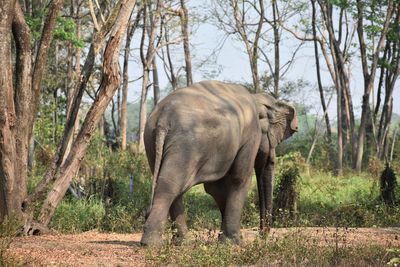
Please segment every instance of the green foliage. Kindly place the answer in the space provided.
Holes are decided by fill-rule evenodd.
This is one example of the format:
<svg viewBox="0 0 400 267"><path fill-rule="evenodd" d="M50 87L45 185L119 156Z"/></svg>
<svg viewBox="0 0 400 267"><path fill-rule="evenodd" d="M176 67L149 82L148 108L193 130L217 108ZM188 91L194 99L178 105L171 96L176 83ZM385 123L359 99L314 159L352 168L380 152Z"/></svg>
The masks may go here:
<svg viewBox="0 0 400 267"><path fill-rule="evenodd" d="M221 217L220 212L215 202L210 195L206 194L202 185L198 185L187 192L184 196L184 200L185 208L187 212L187 221L189 228L198 230L203 229L219 229L221 221Z"/></svg>
<svg viewBox="0 0 400 267"><path fill-rule="evenodd" d="M379 198L379 188L377 185L377 180L362 176L349 175L342 177L338 177L321 172L317 172L310 175L303 175L300 184L299 216L295 225L310 226L343 226L366 227L377 226L381 227L386 226L395 226L400 219L400 207L388 207L382 204Z"/></svg>
<svg viewBox="0 0 400 267"><path fill-rule="evenodd" d="M298 196L299 190L298 183L301 178L300 173L302 170L301 168L305 166L305 161L299 152L292 152L294 153L289 153L279 158L278 159L278 171L275 179L274 194L274 199L275 215L277 212L288 211L291 217L294 217L297 210L297 206Z"/></svg>
<svg viewBox="0 0 400 267"><path fill-rule="evenodd" d="M135 152L134 147L124 151L112 152L101 145L102 141L98 140L93 143L85 164L91 165L95 164L101 175L90 177L86 186L89 199L82 198L78 200L70 196L65 199L62 205L58 210L52 224L58 231L77 232L96 228L102 231L123 232L141 231L145 220L144 215L149 203L151 184L151 177L144 155ZM349 175L342 177L337 177L325 172L317 171L311 168L310 173L306 175L304 161L299 153L291 153L277 159L277 176L275 189L279 191L283 186L281 178L288 173L295 174L296 179L295 194L297 201L297 210L294 217L289 211L281 210L276 212L275 227L302 226L341 226L366 227L377 226L381 227L396 226L400 218L400 208L396 206L391 207L382 204L379 197L380 191L377 178L366 176ZM212 231L219 229L221 220L221 215L212 197L205 193L202 184L188 191L184 196L188 225L190 229L200 230L205 229ZM249 228L259 226L258 196L254 177L253 182L242 215L242 227ZM112 194L106 198L104 194L110 181L112 185ZM133 192L130 192L130 174L134 176ZM400 197L400 190L395 193Z"/></svg>
<svg viewBox="0 0 400 267"><path fill-rule="evenodd" d="M133 145L125 151L120 151L114 152L107 147L105 141L101 135L97 134L93 140L81 168L81 176L73 182L80 185L77 188L82 191L82 198L78 199L68 193L52 220L52 226L59 231L72 232L77 232L86 231L95 228L102 231L123 232L141 231L144 221L144 210L148 207L151 187L151 174L147 166L147 161L144 155L137 152L137 148ZM132 189L130 184L133 177Z"/></svg>
<svg viewBox="0 0 400 267"><path fill-rule="evenodd" d="M76 47L83 48L85 44L83 40L79 38L76 34L76 25L73 19L59 16L58 15L56 23L57 21L56 27L53 34L54 35L54 39L63 41L67 41L71 43L72 45Z"/></svg>
<svg viewBox="0 0 400 267"><path fill-rule="evenodd" d="M350 4L350 1L348 0L329 0L329 3L335 6L337 6L343 8L348 8Z"/></svg>
<svg viewBox="0 0 400 267"><path fill-rule="evenodd" d="M77 233L94 229L100 229L103 218L105 214L105 210L104 203L96 199L91 199L87 200L81 199L71 199L62 202L56 211L51 223L51 227L58 231L69 233Z"/></svg>
<svg viewBox="0 0 400 267"><path fill-rule="evenodd" d="M400 249L387 249L388 253L390 253L394 254L392 258L387 263L387 265L391 266L395 266L395 267L400 265Z"/></svg>
<svg viewBox="0 0 400 267"><path fill-rule="evenodd" d="M27 24L30 29L32 36L34 40L38 40L40 37L43 20L44 17L46 12L45 11L44 9L36 9L35 11L34 9L32 16L25 16L25 19Z"/></svg>
<svg viewBox="0 0 400 267"><path fill-rule="evenodd" d="M56 20L56 25L53 34L54 39L57 40L69 42L75 47L84 48L84 41L76 36L76 25L73 18L69 18L61 16L58 16ZM44 21L43 20L48 12L48 8L43 8L34 10L32 16L25 16L26 21L28 26L29 27L34 40L38 40L41 36L41 32Z"/></svg>
<svg viewBox="0 0 400 267"><path fill-rule="evenodd" d="M396 176L393 170L389 165L387 162L384 170L380 178L380 196L384 203L388 205L392 205L395 204L396 200L395 193L397 185L397 183Z"/></svg>

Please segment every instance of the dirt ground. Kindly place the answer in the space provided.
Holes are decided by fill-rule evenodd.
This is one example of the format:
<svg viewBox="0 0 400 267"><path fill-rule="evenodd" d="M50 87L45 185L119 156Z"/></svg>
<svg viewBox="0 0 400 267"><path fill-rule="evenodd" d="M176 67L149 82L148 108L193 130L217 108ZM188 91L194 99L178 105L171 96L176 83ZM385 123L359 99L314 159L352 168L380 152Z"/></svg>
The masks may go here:
<svg viewBox="0 0 400 267"><path fill-rule="evenodd" d="M93 231L72 235L64 234L56 234L28 237L18 237L13 242L5 255L7 260L12 263L23 266L142 266L146 265L146 248L140 246L139 244L141 233L129 234L101 233ZM282 228L277 229L272 229L270 233L270 238L275 239L280 238L288 234L296 233L314 237L320 240L320 245L329 244L336 242L352 246L361 245L365 244L370 245L374 244L394 248L400 248L400 228L292 228L288 229ZM241 231L244 238L244 245L253 239L257 235L257 231L253 229Z"/></svg>

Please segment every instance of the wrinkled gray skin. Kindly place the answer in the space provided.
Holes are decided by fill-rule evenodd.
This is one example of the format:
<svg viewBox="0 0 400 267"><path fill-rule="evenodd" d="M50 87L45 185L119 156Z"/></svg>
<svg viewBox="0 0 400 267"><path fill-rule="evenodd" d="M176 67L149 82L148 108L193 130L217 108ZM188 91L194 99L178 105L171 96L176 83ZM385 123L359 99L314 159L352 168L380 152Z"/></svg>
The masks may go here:
<svg viewBox="0 0 400 267"><path fill-rule="evenodd" d="M147 245L156 245L162 242L161 235L169 213L177 228L176 240L181 240L187 232L182 195L196 184L203 183L205 189L215 200L221 212L222 220L220 240L231 239L235 242L240 241L240 217L250 183L253 168L255 167L260 198L261 229L265 226L267 215L272 213L272 183L276 145L293 134L298 126L296 113L293 107L266 94L251 95L243 86L212 81L205 81L175 91L158 104L148 119L145 130L145 147L150 167L154 175L151 207L145 225L141 243Z"/></svg>

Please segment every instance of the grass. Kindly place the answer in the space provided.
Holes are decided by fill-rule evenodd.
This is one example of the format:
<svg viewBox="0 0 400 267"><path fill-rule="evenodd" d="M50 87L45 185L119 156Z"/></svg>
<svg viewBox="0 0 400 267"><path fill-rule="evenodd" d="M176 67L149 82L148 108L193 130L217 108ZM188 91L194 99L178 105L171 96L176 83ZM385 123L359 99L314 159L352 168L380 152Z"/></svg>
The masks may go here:
<svg viewBox="0 0 400 267"><path fill-rule="evenodd" d="M157 266L174 265L178 263L183 266L214 266L251 265L286 266L286 265L297 266L381 266L396 258L396 251L388 249L382 246L372 245L361 245L342 244L335 241L335 240L321 244L320 241L299 231L291 231L293 232L279 238L257 238L242 245L226 244L219 243L214 240L199 240L191 244L177 247L167 244L158 249L147 249L146 263L151 266Z"/></svg>
<svg viewBox="0 0 400 267"><path fill-rule="evenodd" d="M337 227L400 227L400 206L386 206L379 200L379 188L376 180L369 178L365 175L350 175L342 177L337 177L323 172L315 172L310 175L302 174L298 186L299 194L297 214L293 220L286 211L277 211L274 227L332 226ZM150 182L138 184L132 196L128 196L127 182L119 181L115 187L115 201L110 205L106 207L103 201L92 198L88 200L69 198L65 199L57 210L50 226L61 232L75 233L90 230L95 228L102 231L121 232L141 231L145 219L144 215L148 204ZM205 193L202 185L198 185L187 192L184 197L184 202L186 206L187 221L190 228L195 230L206 229L214 230L220 227L221 217L218 209L212 197ZM257 189L255 179L253 179L252 188L249 193L242 216L242 228L258 227L259 222Z"/></svg>
<svg viewBox="0 0 400 267"><path fill-rule="evenodd" d="M280 266L284 265L315 266L379 266L386 265L397 266L400 261L400 251L396 248L387 247L383 245L339 243L339 238L321 244L321 240L294 230L284 236L277 238L257 238L242 245L224 244L217 242L215 237L221 222L220 213L212 197L205 193L203 185L193 187L184 196L188 225L190 229L203 233L208 233L207 239L202 236L195 237L194 242L177 247L170 243L173 230L166 230L166 244L159 248L147 249L146 264L152 266L176 265L205 266L260 265ZM302 227L327 226L346 229L350 227L400 227L400 205L388 206L383 204L379 197L379 180L371 178L369 174L358 175L350 174L340 178L325 172L310 170L307 174L302 172L297 183L298 199L297 211L293 219L286 211L277 211L274 227ZM145 219L144 214L149 200L151 181L143 175L135 186L133 194L129 195L129 184L127 180L119 179L114 180L114 196L111 205L106 206L104 202L95 198L87 200L65 199L53 219L52 226L61 232L80 232L96 228L101 231L122 232L141 232ZM255 177L242 214L242 228L258 227L259 222L258 211L258 200ZM400 199L400 190L397 190L397 199Z"/></svg>

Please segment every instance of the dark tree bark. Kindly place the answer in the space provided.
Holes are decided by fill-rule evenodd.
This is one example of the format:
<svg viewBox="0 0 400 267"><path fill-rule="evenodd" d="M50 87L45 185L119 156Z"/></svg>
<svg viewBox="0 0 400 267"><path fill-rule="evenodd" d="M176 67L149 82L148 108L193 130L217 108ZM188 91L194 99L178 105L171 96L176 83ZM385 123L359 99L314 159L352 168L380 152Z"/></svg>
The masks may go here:
<svg viewBox="0 0 400 267"><path fill-rule="evenodd" d="M0 21L0 66L0 222L7 216L12 214L12 212L15 208L12 198L14 189L15 175L14 171L15 149L15 140L13 137L16 117L13 96L13 80L11 68L11 27L14 15L14 11L15 1L3 1L0 5L0 17L2 18Z"/></svg>
<svg viewBox="0 0 400 267"><path fill-rule="evenodd" d="M55 0L50 3L48 14L45 18L40 41L36 50L31 49L31 34L25 20L20 2L8 1L0 3L1 17L1 54L5 56L1 63L0 75L2 79L0 92L1 96L0 108L1 112L0 119L1 142L0 147L1 160L0 169L0 176L3 176L0 185L5 193L3 206L8 208L2 212L3 216L15 215L22 220L25 204L23 200L27 195L26 189L28 161L28 148L39 103L39 98L48 52L57 15L62 5L62 0ZM11 58L12 53L7 46L11 41L11 22L13 35L15 40L16 56L15 67L16 72L15 83L15 91L13 87L11 73L13 69ZM32 54L37 51L34 65L32 70Z"/></svg>

